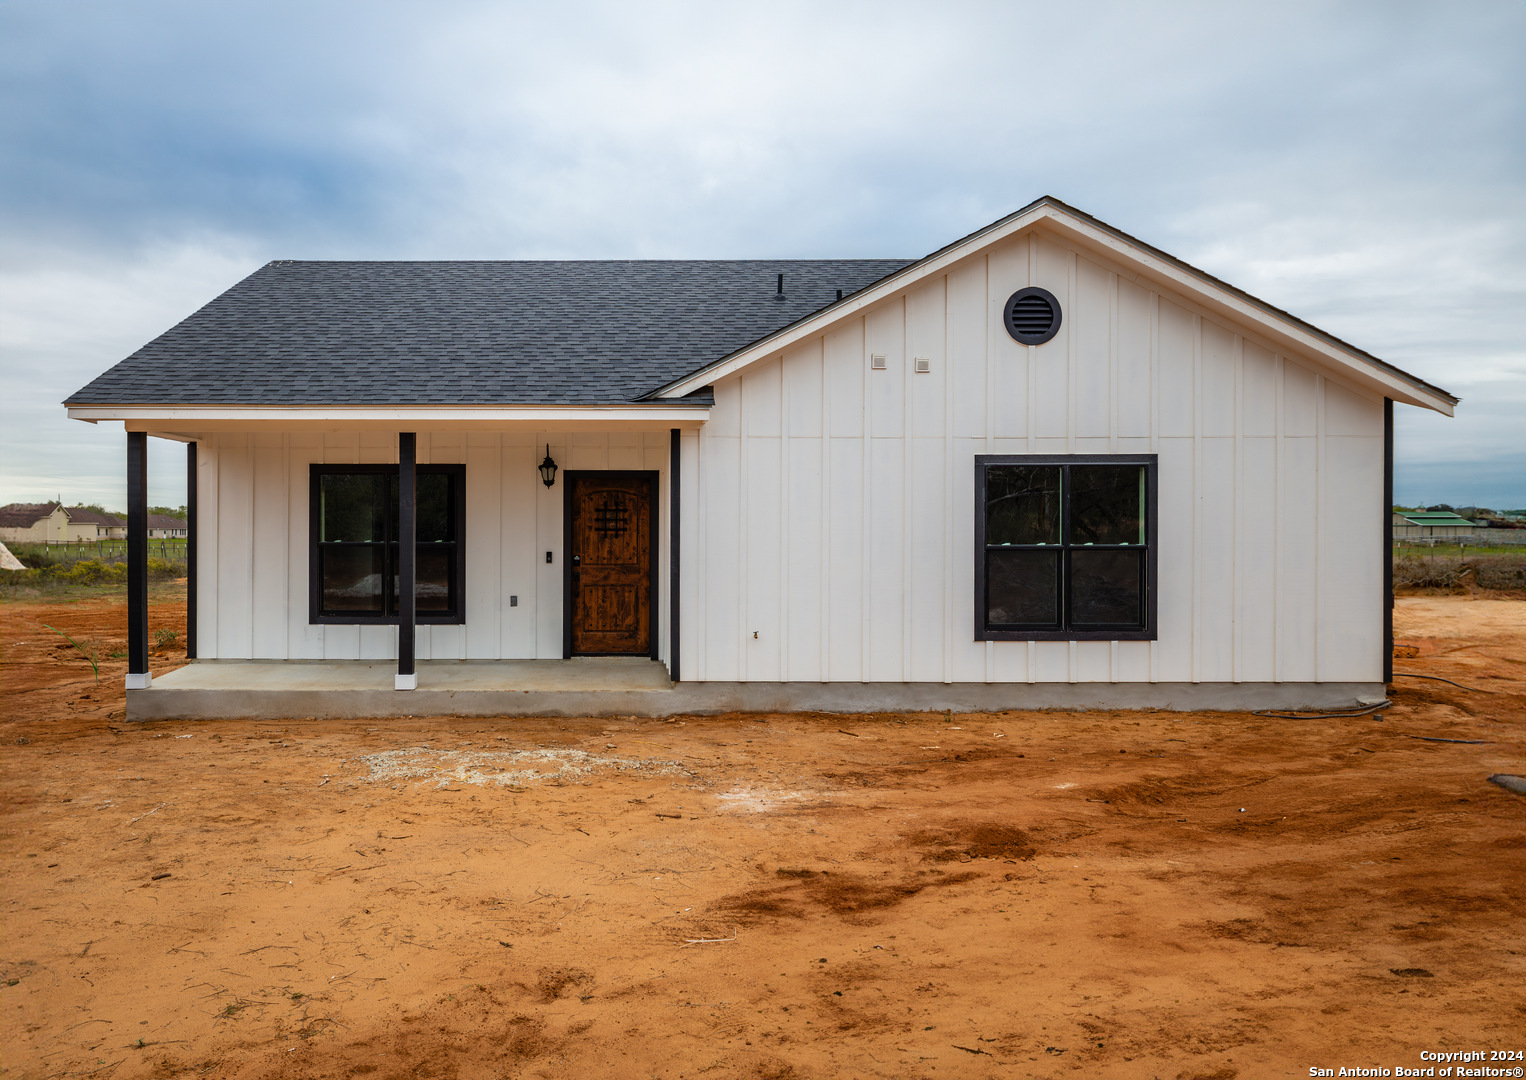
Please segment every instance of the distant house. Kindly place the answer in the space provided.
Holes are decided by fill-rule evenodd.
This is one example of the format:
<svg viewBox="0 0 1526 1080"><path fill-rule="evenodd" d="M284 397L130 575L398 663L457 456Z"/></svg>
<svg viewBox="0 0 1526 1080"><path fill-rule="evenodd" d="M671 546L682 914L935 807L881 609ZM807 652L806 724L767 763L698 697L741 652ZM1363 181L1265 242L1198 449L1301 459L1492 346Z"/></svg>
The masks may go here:
<svg viewBox="0 0 1526 1080"><path fill-rule="evenodd" d="M71 418L125 425L130 516L128 716L484 714L488 715L1061 707L1267 708L1383 701L1391 656L1390 519L1395 404L1453 414L1455 396L1055 199L1044 198L921 259L739 261L271 262L69 398ZM187 442L189 664L150 687L146 596L147 438Z"/></svg>
<svg viewBox="0 0 1526 1080"><path fill-rule="evenodd" d="M64 508L68 516L67 537L68 542L81 542L122 538L127 537L127 522L117 516L83 507Z"/></svg>
<svg viewBox="0 0 1526 1080"><path fill-rule="evenodd" d="M1448 511L1400 511L1393 514L1392 524L1394 539L1431 538L1455 538L1471 536L1484 526Z"/></svg>
<svg viewBox="0 0 1526 1080"><path fill-rule="evenodd" d="M148 537L152 539L186 538L188 534L188 522L183 519L164 514L149 514L147 523Z"/></svg>
<svg viewBox="0 0 1526 1080"><path fill-rule="evenodd" d="M0 541L9 542L57 543L67 542L69 515L60 502L38 504L13 503L0 508Z"/></svg>

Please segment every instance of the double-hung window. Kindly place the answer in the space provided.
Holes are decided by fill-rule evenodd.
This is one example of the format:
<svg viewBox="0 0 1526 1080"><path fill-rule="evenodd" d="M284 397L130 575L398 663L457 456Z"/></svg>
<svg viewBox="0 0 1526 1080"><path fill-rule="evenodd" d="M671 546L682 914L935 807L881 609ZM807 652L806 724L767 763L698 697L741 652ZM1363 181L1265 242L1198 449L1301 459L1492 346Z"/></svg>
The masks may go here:
<svg viewBox="0 0 1526 1080"><path fill-rule="evenodd" d="M996 456L976 456L976 513L975 636L977 640L1122 640L1155 638L1155 599L1156 455Z"/></svg>
<svg viewBox="0 0 1526 1080"><path fill-rule="evenodd" d="M312 465L310 480L310 621L314 623L394 623L398 622L399 522L399 478L397 465ZM464 467L459 465L420 465L416 472L416 618L419 623L464 623Z"/></svg>

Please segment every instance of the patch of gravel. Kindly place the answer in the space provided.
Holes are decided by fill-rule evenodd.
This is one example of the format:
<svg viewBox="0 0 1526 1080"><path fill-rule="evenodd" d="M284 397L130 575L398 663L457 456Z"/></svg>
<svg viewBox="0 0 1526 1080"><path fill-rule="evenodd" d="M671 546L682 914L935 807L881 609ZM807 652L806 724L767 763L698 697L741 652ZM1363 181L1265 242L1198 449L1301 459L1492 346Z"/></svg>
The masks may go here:
<svg viewBox="0 0 1526 1080"><path fill-rule="evenodd" d="M546 748L510 751L436 750L426 747L412 747L366 755L353 760L368 767L369 774L362 779L372 782L418 781L442 787L452 784L470 784L482 786L522 786L549 781L577 781L601 772L625 773L643 777L676 776L698 779L682 762L618 757L571 749Z"/></svg>
<svg viewBox="0 0 1526 1080"><path fill-rule="evenodd" d="M797 802L804 797L801 792L736 785L730 790L716 794L722 810L736 813L764 813L774 810L788 802Z"/></svg>

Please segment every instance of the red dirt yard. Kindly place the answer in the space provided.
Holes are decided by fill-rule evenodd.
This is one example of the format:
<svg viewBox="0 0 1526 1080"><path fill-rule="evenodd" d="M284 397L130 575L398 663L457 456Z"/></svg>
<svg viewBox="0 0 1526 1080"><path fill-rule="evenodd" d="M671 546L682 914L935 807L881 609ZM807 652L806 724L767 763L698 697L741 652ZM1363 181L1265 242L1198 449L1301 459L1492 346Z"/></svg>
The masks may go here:
<svg viewBox="0 0 1526 1080"><path fill-rule="evenodd" d="M1401 677L1381 719L1297 720L1170 712L731 716L676 719L123 722L120 661L104 664L98 689L78 653L40 624L103 636L107 652L126 636L120 600L12 601L3 606L3 944L0 948L0 1051L4 1077L602 1077L831 1078L996 1077L1247 1078L1309 1076L1311 1068L1427 1068L1423 1053L1526 1049L1526 800L1485 781L1491 773L1521 773L1526 702L1526 602L1429 596L1399 601L1398 636L1418 653L1397 666L1479 689ZM175 626L183 612L172 596L156 604L153 625Z"/></svg>

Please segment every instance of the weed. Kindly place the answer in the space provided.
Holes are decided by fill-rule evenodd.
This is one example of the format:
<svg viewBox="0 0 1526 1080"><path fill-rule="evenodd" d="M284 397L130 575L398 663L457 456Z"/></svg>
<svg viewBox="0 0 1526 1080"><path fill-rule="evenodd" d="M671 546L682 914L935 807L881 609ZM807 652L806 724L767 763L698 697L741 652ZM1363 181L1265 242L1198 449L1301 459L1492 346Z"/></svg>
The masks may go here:
<svg viewBox="0 0 1526 1080"><path fill-rule="evenodd" d="M166 627L162 627L154 631L154 637L156 646L161 649L173 648L177 643L179 638L179 631Z"/></svg>
<svg viewBox="0 0 1526 1080"><path fill-rule="evenodd" d="M91 649L87 651L83 645L61 630L48 624L42 624L47 628L65 638L90 664L97 684L99 680L99 668L98 664L100 643L98 637L90 640Z"/></svg>

